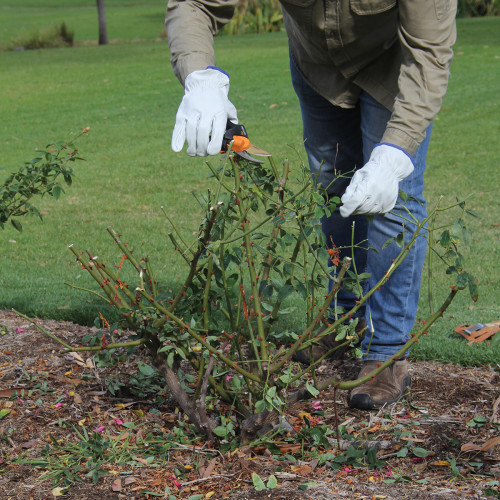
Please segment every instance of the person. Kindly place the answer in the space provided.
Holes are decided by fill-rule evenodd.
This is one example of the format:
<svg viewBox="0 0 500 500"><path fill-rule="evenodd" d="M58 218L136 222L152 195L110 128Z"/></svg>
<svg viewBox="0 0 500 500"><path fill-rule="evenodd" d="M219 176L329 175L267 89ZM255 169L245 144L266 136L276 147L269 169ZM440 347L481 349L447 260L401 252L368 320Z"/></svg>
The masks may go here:
<svg viewBox="0 0 500 500"><path fill-rule="evenodd" d="M406 242L412 237L415 225L408 222L407 209L419 220L425 219L424 174L433 120L439 110L447 88L456 34L456 0L281 0L284 24L288 35L292 84L300 102L304 142L312 175L327 191L329 196L341 196L341 208L321 222L327 241L345 249L355 242L354 260L358 271L370 273L367 286L371 287L381 279L400 250L395 242L383 248L386 241L402 233ZM168 0L166 23L173 70L186 90L178 110L172 137L172 149L179 153L187 142L187 155L205 156L219 153L227 119L237 121L236 108L228 98L229 75L215 65L213 36L233 15L238 0ZM367 374L382 362L392 358L405 344L416 317L421 275L426 251L425 237L418 237L405 260L382 288L371 296L365 309L358 311L369 327L361 345L363 364L359 377ZM369 410L397 401L409 391L410 380L406 356L402 356L369 383L362 384L351 392L349 406ZM356 297L342 289L338 297L339 305L351 308ZM318 344L319 349L327 349L331 336ZM399 190L406 192L405 202L399 197ZM335 181L336 172L343 175Z"/></svg>

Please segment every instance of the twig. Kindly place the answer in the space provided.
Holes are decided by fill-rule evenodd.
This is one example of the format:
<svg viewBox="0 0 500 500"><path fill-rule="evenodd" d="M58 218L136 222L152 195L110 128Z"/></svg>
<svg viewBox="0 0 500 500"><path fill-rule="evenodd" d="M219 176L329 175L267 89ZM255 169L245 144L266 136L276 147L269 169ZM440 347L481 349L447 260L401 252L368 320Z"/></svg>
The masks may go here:
<svg viewBox="0 0 500 500"><path fill-rule="evenodd" d="M65 347L70 351L74 351L73 347L63 341L57 337L46 330L40 325L32 319L19 312L14 309L12 309L13 312L20 316L29 321L37 328L44 333L53 340L59 343Z"/></svg>
<svg viewBox="0 0 500 500"><path fill-rule="evenodd" d="M184 487L192 485L197 483L209 481L215 479L231 478L235 476L237 474L217 474L209 476L206 478L201 478L197 479L187 482L182 483L181 486Z"/></svg>
<svg viewBox="0 0 500 500"><path fill-rule="evenodd" d="M116 343L98 346L80 347L77 348L71 347L64 350L60 351L62 355L63 354L70 352L100 351L114 349L129 347L141 345L145 343L147 339L139 339L139 340L122 343Z"/></svg>

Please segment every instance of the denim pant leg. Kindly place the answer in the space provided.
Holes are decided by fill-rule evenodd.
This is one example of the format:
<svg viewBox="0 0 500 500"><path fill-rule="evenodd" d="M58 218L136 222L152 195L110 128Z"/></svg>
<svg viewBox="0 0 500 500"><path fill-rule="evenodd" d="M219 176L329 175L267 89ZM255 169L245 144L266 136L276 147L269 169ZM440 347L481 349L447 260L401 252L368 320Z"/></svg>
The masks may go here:
<svg viewBox="0 0 500 500"><path fill-rule="evenodd" d="M421 274L426 254L427 244L425 237L419 236L403 262L394 273L386 284L373 294L368 303L366 318L369 330L362 343L362 349L365 359L384 361L389 358L404 345L413 326L417 312L420 289ZM367 271L371 276L368 281L370 289L381 279L401 250L395 242L382 250L385 242L403 232L405 243L411 239L415 230L415 225L411 223L403 205L420 221L426 217L426 204L423 194L426 157L432 129L432 125L426 130L426 136L414 156L415 170L400 183L400 189L408 194L410 198L406 203L398 198L398 204L389 214L375 216L368 229L368 239L370 247L367 257ZM391 113L367 94L363 93L361 97L361 107L364 161L367 161L375 144L380 141Z"/></svg>
<svg viewBox="0 0 500 500"><path fill-rule="evenodd" d="M348 178L329 185L336 171L346 174L367 162L375 144L380 141L391 113L366 93L361 93L359 105L356 109L344 109L334 106L311 89L291 62L292 81L300 102L303 121L305 146L312 175L325 186L329 186L328 191L331 195L341 196L349 182ZM403 263L384 286L371 297L366 314L369 330L362 344L365 359L385 361L404 345L415 320L420 290L420 278L426 251L425 237L419 237ZM411 238L414 228L411 224L404 224L398 214L406 216L404 210L397 207L389 214L377 216L368 224L366 217L360 216L343 219L338 212L321 222L328 242L333 241L336 246L350 246L352 241L352 225L355 221L354 243L360 243L368 239L368 245L376 250L355 249L354 256L358 273L365 271L372 273L368 284L370 288L378 282L401 249L394 243L382 250L382 246L388 239L397 236L404 228L405 242ZM423 197L423 177L431 131L430 126L425 138L414 156L415 171L400 184L400 188L413 198L404 204L419 221L426 216L425 201ZM342 289L338 296L338 304L348 309L354 305L354 297ZM350 250L343 253L352 257ZM360 310L360 316L366 313Z"/></svg>
<svg viewBox="0 0 500 500"><path fill-rule="evenodd" d="M330 196L341 196L349 183L355 167L361 167L363 163L360 108L346 109L334 106L318 94L305 82L291 60L292 83L299 98L302 114L304 144L313 178L325 188ZM365 216L342 218L338 210L329 217L322 218L322 227L329 248L334 244L340 251L340 258L349 257L354 258L358 272L363 272L366 266L366 247L368 223ZM348 310L354 306L356 297L342 288L337 295L336 305ZM352 253L351 249L352 241L359 246ZM364 317L364 310L359 309L357 316ZM344 177L332 182L340 172Z"/></svg>

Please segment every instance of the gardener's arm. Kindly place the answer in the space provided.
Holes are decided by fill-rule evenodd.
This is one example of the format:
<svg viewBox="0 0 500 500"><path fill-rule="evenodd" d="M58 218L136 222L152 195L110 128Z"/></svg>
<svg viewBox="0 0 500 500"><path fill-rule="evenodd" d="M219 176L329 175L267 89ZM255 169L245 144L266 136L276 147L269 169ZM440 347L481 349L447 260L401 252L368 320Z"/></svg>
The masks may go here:
<svg viewBox="0 0 500 500"><path fill-rule="evenodd" d="M171 63L175 74L183 85L188 74L198 70L202 70L209 66L215 65L215 57L213 43L213 37L221 28L225 24L231 20L238 0L169 0L168 2L165 22L171 55Z"/></svg>
<svg viewBox="0 0 500 500"><path fill-rule="evenodd" d="M355 173L342 199L343 205L340 210L344 217L357 214L370 214L387 213L394 207L398 196L399 182L412 173L414 169L412 157L425 136L426 130L439 110L448 85L449 71L453 55L452 47L456 39L456 0L400 0L399 5L400 24L398 34L403 51L403 60L398 81L399 93L395 101L393 112L380 144L375 147L367 164Z"/></svg>
<svg viewBox="0 0 500 500"><path fill-rule="evenodd" d="M425 136L425 131L439 111L448 86L449 70L453 55L452 47L456 39L456 0L447 1L441 0L407 0L399 2L400 25L398 34L403 51L403 59L399 79L399 94L396 98L393 113L381 142L393 143L413 155Z"/></svg>
<svg viewBox="0 0 500 500"><path fill-rule="evenodd" d="M222 69L215 67L215 59L213 37L221 27L231 19L238 0L169 0L166 17L166 24L171 56L171 61L174 72L185 88L185 94L179 107L172 136L172 149L179 153L187 142L187 155L202 156L217 154L220 150L226 125L228 119L236 123L237 119L236 109L228 99L229 85L229 77Z"/></svg>

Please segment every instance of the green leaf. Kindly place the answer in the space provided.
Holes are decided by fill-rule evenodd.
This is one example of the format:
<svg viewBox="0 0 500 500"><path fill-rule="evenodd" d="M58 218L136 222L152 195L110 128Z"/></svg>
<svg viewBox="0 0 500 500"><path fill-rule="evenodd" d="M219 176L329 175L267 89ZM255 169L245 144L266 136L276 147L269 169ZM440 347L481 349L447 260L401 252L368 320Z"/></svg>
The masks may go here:
<svg viewBox="0 0 500 500"><path fill-rule="evenodd" d="M384 242L383 247L382 245L382 250L384 249L394 242L395 238L393 237L390 238Z"/></svg>
<svg viewBox="0 0 500 500"><path fill-rule="evenodd" d="M400 189L398 195L401 200L406 203L409 199L409 195L404 191Z"/></svg>
<svg viewBox="0 0 500 500"><path fill-rule="evenodd" d="M188 500L200 500L204 498L204 495L202 494L194 494L196 495L191 495L191 496L186 499Z"/></svg>
<svg viewBox="0 0 500 500"><path fill-rule="evenodd" d="M155 372L154 368L144 363L140 363L138 367L140 372L144 375L147 376L152 376Z"/></svg>
<svg viewBox="0 0 500 500"><path fill-rule="evenodd" d="M396 243L398 247L402 248L404 244L404 235L403 233L399 233L396 238Z"/></svg>
<svg viewBox="0 0 500 500"><path fill-rule="evenodd" d="M11 412L11 409L3 408L5 409L0 410L0 419L2 419L6 416Z"/></svg>
<svg viewBox="0 0 500 500"><path fill-rule="evenodd" d="M479 290L478 291L478 286L473 276L469 274L468 277L469 291L471 299L475 302L478 300Z"/></svg>
<svg viewBox="0 0 500 500"><path fill-rule="evenodd" d="M308 380L306 383L306 388L308 391L312 396L316 396L318 395L320 391L315 388Z"/></svg>
<svg viewBox="0 0 500 500"><path fill-rule="evenodd" d="M416 447L412 449L412 453L417 457L424 458L430 455L428 451L424 449L419 447Z"/></svg>
<svg viewBox="0 0 500 500"><path fill-rule="evenodd" d="M54 186L54 187L52 191L52 194L55 199L59 199L60 196L63 191L61 187L58 185Z"/></svg>
<svg viewBox="0 0 500 500"><path fill-rule="evenodd" d="M445 248L449 246L451 243L451 238L449 230L445 230L441 235L439 241L440 245Z"/></svg>
<svg viewBox="0 0 500 500"><path fill-rule="evenodd" d="M280 289L278 293L278 300L282 302L291 294L294 292L294 287L290 285L286 285Z"/></svg>
<svg viewBox="0 0 500 500"><path fill-rule="evenodd" d="M278 483L276 477L273 475L271 475L268 480L267 485L267 489L274 489L277 487Z"/></svg>
<svg viewBox="0 0 500 500"><path fill-rule="evenodd" d="M11 222L14 227L17 231L22 232L22 226L20 222L16 219L11 219Z"/></svg>
<svg viewBox="0 0 500 500"><path fill-rule="evenodd" d="M408 454L408 450L409 451L407 447L404 447L400 449L397 454L397 457L401 458L405 458Z"/></svg>
<svg viewBox="0 0 500 500"><path fill-rule="evenodd" d="M302 489L300 490L305 491L308 487L316 485L316 482L312 481L314 482L310 482L299 485L299 489Z"/></svg>
<svg viewBox="0 0 500 500"><path fill-rule="evenodd" d="M256 491L261 491L266 489L266 487L259 475L254 472L252 474L252 480Z"/></svg>
<svg viewBox="0 0 500 500"><path fill-rule="evenodd" d="M213 431L215 435L224 438L227 436L228 432L227 428L224 426L217 426Z"/></svg>

